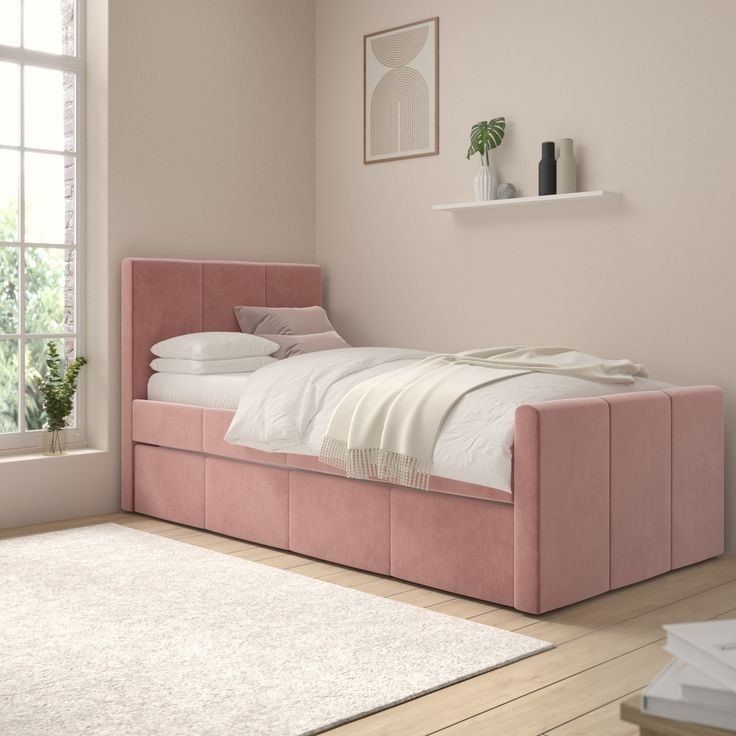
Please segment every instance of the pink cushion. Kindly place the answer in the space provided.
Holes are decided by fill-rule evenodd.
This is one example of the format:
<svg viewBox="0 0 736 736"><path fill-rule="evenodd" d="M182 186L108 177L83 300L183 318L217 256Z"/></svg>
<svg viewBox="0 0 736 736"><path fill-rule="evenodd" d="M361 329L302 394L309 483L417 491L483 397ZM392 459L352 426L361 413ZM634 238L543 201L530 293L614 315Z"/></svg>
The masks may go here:
<svg viewBox="0 0 736 736"><path fill-rule="evenodd" d="M272 353L273 357L280 359L296 355L330 349L351 347L339 336L330 323L325 311L321 306L314 306L298 308L284 307L235 306L234 311L240 328L243 332L266 338L278 344L280 349Z"/></svg>
<svg viewBox="0 0 736 736"><path fill-rule="evenodd" d="M302 335L325 332L333 329L324 309L320 306L295 307L234 306L234 311L240 330L244 333L259 335Z"/></svg>
<svg viewBox="0 0 736 736"><path fill-rule="evenodd" d="M272 357L279 359L291 357L296 355L332 349L347 348L351 346L333 330L325 333L298 335L260 335L280 345L279 349L272 353Z"/></svg>

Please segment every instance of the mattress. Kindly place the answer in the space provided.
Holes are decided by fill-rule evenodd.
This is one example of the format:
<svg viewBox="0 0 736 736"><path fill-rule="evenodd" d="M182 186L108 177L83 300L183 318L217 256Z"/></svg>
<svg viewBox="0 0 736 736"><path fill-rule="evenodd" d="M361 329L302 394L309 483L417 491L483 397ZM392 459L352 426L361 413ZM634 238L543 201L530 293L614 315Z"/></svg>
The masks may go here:
<svg viewBox="0 0 736 736"><path fill-rule="evenodd" d="M238 373L199 375L180 374L159 372L152 375L148 383L148 400L194 405L203 407L235 410L252 373Z"/></svg>

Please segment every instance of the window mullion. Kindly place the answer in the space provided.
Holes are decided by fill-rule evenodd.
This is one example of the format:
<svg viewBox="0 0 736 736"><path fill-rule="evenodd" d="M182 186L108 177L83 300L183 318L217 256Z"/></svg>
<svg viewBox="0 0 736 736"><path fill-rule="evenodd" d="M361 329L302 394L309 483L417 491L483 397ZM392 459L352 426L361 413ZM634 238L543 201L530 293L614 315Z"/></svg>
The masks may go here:
<svg viewBox="0 0 736 736"><path fill-rule="evenodd" d="M20 0L20 49L24 49L25 43L25 0Z"/></svg>
<svg viewBox="0 0 736 736"><path fill-rule="evenodd" d="M25 304L26 300L25 287L25 156L24 148L25 144L25 65L20 63L20 164L18 227L20 244L19 255L19 332L20 336L18 360L19 370L19 383L18 428L22 436L25 432L25 385L26 377L25 354ZM24 9L22 0L21 5L21 45L24 39Z"/></svg>

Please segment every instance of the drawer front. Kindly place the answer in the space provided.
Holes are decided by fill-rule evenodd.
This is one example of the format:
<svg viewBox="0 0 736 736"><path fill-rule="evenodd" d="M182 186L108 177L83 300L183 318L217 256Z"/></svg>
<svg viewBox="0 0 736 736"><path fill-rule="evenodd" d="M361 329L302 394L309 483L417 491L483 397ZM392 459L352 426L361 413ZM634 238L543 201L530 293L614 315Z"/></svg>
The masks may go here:
<svg viewBox="0 0 736 736"><path fill-rule="evenodd" d="M206 461L205 524L209 530L261 544L288 549L288 504L288 470L217 458L208 457Z"/></svg>
<svg viewBox="0 0 736 736"><path fill-rule="evenodd" d="M290 476L290 547L293 551L382 574L388 574L390 566L390 486L379 483L354 480L312 473L292 472Z"/></svg>
<svg viewBox="0 0 736 736"><path fill-rule="evenodd" d="M193 406L146 400L135 400L133 403L132 420L133 441L142 443L198 452L202 451L202 408Z"/></svg>
<svg viewBox="0 0 736 736"><path fill-rule="evenodd" d="M513 605L513 505L393 487L391 494L391 575L433 587L507 605Z"/></svg>
<svg viewBox="0 0 736 736"><path fill-rule="evenodd" d="M143 445L135 445L135 494L134 498L135 510L140 513L196 527L204 527L204 456L183 451Z"/></svg>

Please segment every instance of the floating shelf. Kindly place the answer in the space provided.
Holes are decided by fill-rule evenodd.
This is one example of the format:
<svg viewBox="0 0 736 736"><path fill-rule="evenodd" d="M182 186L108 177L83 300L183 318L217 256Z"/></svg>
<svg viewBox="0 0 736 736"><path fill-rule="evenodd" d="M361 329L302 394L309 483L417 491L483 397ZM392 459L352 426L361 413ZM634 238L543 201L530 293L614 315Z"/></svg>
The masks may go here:
<svg viewBox="0 0 736 736"><path fill-rule="evenodd" d="M562 194L481 201L465 202L433 205L433 210L451 211L480 210L503 207L518 206L550 205L565 202L611 199L621 199L621 193L602 190Z"/></svg>

